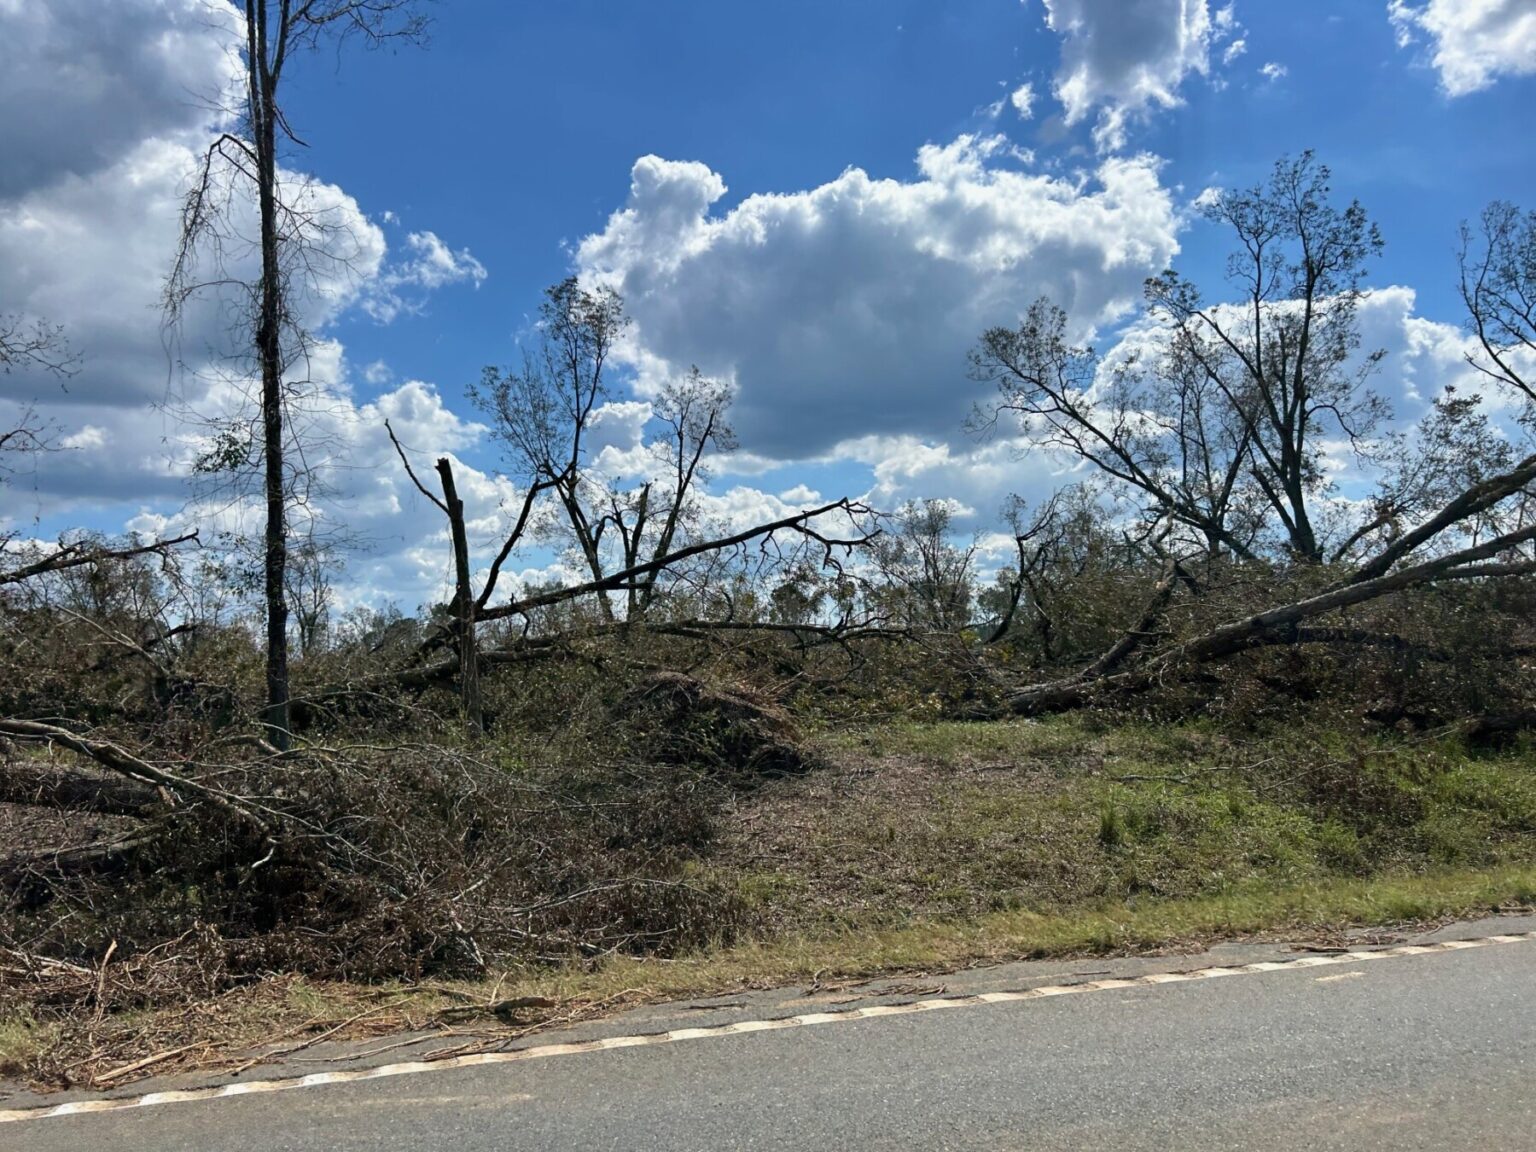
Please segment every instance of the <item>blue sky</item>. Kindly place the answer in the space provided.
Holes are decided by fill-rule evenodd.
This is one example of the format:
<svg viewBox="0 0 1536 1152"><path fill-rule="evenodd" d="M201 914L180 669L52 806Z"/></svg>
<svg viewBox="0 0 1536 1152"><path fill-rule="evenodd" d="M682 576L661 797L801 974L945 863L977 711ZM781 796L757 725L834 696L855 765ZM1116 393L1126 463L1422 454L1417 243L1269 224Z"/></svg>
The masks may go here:
<svg viewBox="0 0 1536 1152"><path fill-rule="evenodd" d="M1020 144L1068 164L1091 162L1088 125L1063 132L1046 114L1026 123L1007 113L991 124L984 108L1029 79L1047 104L1061 42L1044 24L1044 7L1012 0L787 2L764 8L673 0L643 6L591 1L537 6L455 0L439 6L432 41L425 50L353 55L297 73L292 104L319 171L358 197L366 211L394 210L409 224L432 227L451 244L468 246L493 274L480 292L434 303L425 315L383 331L351 328L349 346L376 348L404 376L469 380L510 338L543 287L570 271L569 245L599 229L625 196L630 163L643 154L703 161L725 178L730 190L715 208L726 211L748 193L809 189L854 166L875 177L910 178L917 147L999 127ZM1148 120L1132 142L1165 160L1164 181L1189 188L1257 182L1279 155L1313 147L1336 172L1338 188L1365 201L1389 237L1381 276L1418 287L1425 306L1453 312L1451 281L1455 224L1493 198L1522 199L1536 165L1525 103L1535 97L1532 81L1507 81L1466 98L1448 99L1422 53L1400 48L1383 4L1302 1L1236 6L1249 49L1230 66L1212 63L1225 88L1195 76L1181 90L1186 106ZM1184 235L1182 266L1209 277L1221 240L1196 228ZM1289 71L1276 82L1258 73L1271 60Z"/></svg>
<svg viewBox="0 0 1536 1152"><path fill-rule="evenodd" d="M624 288L638 323L632 400L692 361L736 384L742 463L719 462L715 484L723 515L744 517L793 504L799 494L954 498L967 530L990 531L1010 490L1037 498L1060 480L1060 463L974 442L958 426L976 391L965 379L964 352L983 326L1010 322L1040 290L1058 296L1103 345L1133 318L1138 284L1170 259L1219 295L1223 239L1189 212L1201 190L1257 183L1280 155L1316 148L1342 197L1360 197L1387 236L1370 333L1390 350L1379 384L1406 416L1443 384L1461 382L1454 254L1456 225L1496 197L1535 206L1536 151L1528 116L1536 93L1536 0L1351 0L1347 3L1180 0L783 0L772 7L673 0L533 4L441 0L427 48L305 56L290 75L289 118L308 144L288 164L319 179L368 236L359 276L313 317L340 400L329 416L340 469L331 516L360 524L374 545L352 564L353 599L397 598L408 605L433 594L443 568L433 517L391 476L378 431L387 414L423 454L449 450L463 461L486 542L509 490L462 394L484 364L511 361L543 287L572 271ZM46 316L69 328L88 366L68 396L24 373L0 379L0 404L36 400L70 444L7 494L12 523L35 519L40 534L71 526L149 528L199 515L185 495L185 441L151 305L174 238L174 201L191 154L219 125L192 97L228 81L226 0L109 0L35 6L0 4L0 154L20 158L0 187L0 312ZM644 436L643 410L634 404L612 420L617 454ZM1026 84L1033 95L1027 120L1008 98Z"/></svg>

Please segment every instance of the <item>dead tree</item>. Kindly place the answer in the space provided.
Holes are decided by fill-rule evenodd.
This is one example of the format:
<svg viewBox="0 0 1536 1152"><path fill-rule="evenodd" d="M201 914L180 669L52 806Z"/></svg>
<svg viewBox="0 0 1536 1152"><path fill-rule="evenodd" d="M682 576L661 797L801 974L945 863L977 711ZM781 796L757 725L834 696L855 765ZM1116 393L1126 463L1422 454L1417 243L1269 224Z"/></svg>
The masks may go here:
<svg viewBox="0 0 1536 1152"><path fill-rule="evenodd" d="M503 566L524 539L540 496L554 485L549 481L534 481L525 491L519 511L490 568L484 586L478 596L473 591L471 577L472 570L463 501L459 496L449 457L438 458L436 465L443 496L431 492L419 479L404 448L386 419L385 428L407 474L416 489L444 514L449 526L455 577L455 592L449 607L453 617L452 640L456 648L461 704L466 724L475 732L483 730L483 707L480 686L480 663L477 651L477 617L497 587Z"/></svg>
<svg viewBox="0 0 1536 1152"><path fill-rule="evenodd" d="M549 493L558 512L544 527L570 544L592 581L600 581L611 568L631 568L669 553L697 522L697 489L707 478L707 454L732 450L736 444L728 420L730 389L693 369L685 378L668 382L651 402L648 423L658 434L626 467L639 475L605 475L590 452L594 424L611 395L607 371L615 344L628 326L621 298L609 288L586 289L571 277L546 291L537 345L526 352L521 367L503 370L488 368L470 397L490 419L495 436L504 447L510 475L526 489ZM638 622L652 608L660 587L654 578L623 590L624 620ZM605 622L619 619L613 594L605 590L594 596Z"/></svg>
<svg viewBox="0 0 1536 1152"><path fill-rule="evenodd" d="M90 541L63 543L39 556L27 558L26 562L11 570L0 570L0 586L15 584L51 573L149 554L165 555L176 546L198 540L198 532L194 530L176 537L159 539L146 543L113 548Z"/></svg>
<svg viewBox="0 0 1536 1152"><path fill-rule="evenodd" d="M645 558L608 571L599 563L594 578L574 584L530 592L496 605L491 603L506 562L525 540L541 499L552 492L563 502L558 475L541 475L524 489L516 514L491 563L479 593L472 588L472 568L463 504L458 495L450 459L442 458L436 463L443 495L430 491L418 476L405 449L386 422L387 431L406 472L416 489L444 514L449 526L455 576L450 637L457 650L453 662L423 665L387 674L386 679L401 686L422 686L440 681L451 669L457 673L466 722L476 731L482 727L479 681L482 662L519 662L559 652L560 638L520 643L497 653L480 653L476 633L477 624L528 616L542 608L584 599L609 599L618 594L649 597L662 575L700 558L716 556L752 544L765 548L781 535L820 551L822 563L835 565L839 556L868 545L878 534L878 529L863 526L871 510L846 498L732 533L681 543L675 529L662 532L670 547L655 549ZM754 621L670 621L654 627L699 637L734 627L784 630L840 640L846 632L868 629L868 623L846 619L829 626L764 624ZM609 619L605 627L618 634L642 625L640 621ZM847 535L834 535L825 522L839 519L851 532ZM697 460L684 460L683 469L690 478L697 475ZM636 599L643 612L650 599Z"/></svg>
<svg viewBox="0 0 1536 1152"><path fill-rule="evenodd" d="M224 133L208 147L184 207L178 249L165 294L166 317L176 323L190 299L207 291L228 289L228 269L207 273L199 257L219 258L224 245L244 235L229 206L254 201L258 223L254 247L261 271L255 284L245 286L249 308L251 360L258 380L259 433L239 455L245 460L254 452L265 508L263 575L266 628L266 702L263 720L275 744L285 749L290 744L287 598L289 477L285 466L293 427L288 410L294 385L289 371L303 356L307 340L295 306L304 286L294 279L313 273L312 259L324 246L325 225L279 172L279 151L285 144L302 145L285 116L281 92L287 66L296 52L355 37L369 46L420 39L426 25L416 0L244 0L242 134ZM241 448L239 435L227 442Z"/></svg>

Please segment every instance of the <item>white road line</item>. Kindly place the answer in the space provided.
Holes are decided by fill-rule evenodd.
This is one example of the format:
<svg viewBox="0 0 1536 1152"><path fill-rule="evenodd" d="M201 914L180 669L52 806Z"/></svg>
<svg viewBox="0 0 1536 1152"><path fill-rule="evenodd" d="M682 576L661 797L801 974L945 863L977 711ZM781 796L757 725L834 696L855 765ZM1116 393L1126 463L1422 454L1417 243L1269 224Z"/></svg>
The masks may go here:
<svg viewBox="0 0 1536 1152"><path fill-rule="evenodd" d="M472 1054L440 1060L399 1063L364 1069L312 1074L294 1078L240 1082L216 1087L156 1092L136 1097L77 1101L51 1106L0 1111L0 1123L130 1110L144 1107L298 1089L488 1065L507 1064L552 1057L816 1025L831 1024L957 1008L1023 1001L1094 992L1362 962L1388 958L1423 955L1536 940L1536 932L1363 951L1348 951L1307 956L1287 961L1263 961L1235 967L1212 967L1183 972L1154 973L1136 977L1103 979L1069 985L1051 985L1016 991L993 992L764 1019L584 1041L539 1045L510 1051Z"/></svg>

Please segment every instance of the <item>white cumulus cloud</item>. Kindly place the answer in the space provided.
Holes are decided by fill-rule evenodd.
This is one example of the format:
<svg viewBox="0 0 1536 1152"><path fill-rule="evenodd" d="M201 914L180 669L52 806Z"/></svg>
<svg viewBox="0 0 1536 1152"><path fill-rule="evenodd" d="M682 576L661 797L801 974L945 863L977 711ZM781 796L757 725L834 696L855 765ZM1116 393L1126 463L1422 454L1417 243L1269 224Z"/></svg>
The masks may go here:
<svg viewBox="0 0 1536 1152"><path fill-rule="evenodd" d="M1066 121L1070 126L1096 115L1094 134L1101 151L1124 149L1129 122L1158 109L1174 108L1182 102L1178 89L1190 74L1207 74L1211 45L1237 29L1230 7L1223 9L1214 22L1206 0L1044 0L1048 27L1063 38L1061 62L1055 81L1055 94L1064 107Z"/></svg>
<svg viewBox="0 0 1536 1152"><path fill-rule="evenodd" d="M856 168L805 192L749 196L727 212L710 214L727 189L722 178L703 164L642 157L634 166L628 203L578 247L578 268L588 281L617 287L636 323L626 357L639 374L641 393L693 365L736 386L735 425L745 451L777 459L810 457L845 439L872 434L948 436L960 426L976 394L966 375L965 354L984 328L1013 322L1037 295L1048 292L1088 325L1109 322L1135 305L1145 276L1163 269L1177 250L1178 212L1152 157L1105 159L1093 172L1067 178L1033 170L999 137L967 137L921 150L914 180L875 179Z"/></svg>
<svg viewBox="0 0 1536 1152"><path fill-rule="evenodd" d="M1432 63L1448 96L1463 96L1491 86L1499 76L1536 75L1536 6L1528 0L1430 0L1422 4L1411 4L1404 0L1391 0L1387 9L1403 46L1413 43L1421 33L1430 40Z"/></svg>
<svg viewBox="0 0 1536 1152"><path fill-rule="evenodd" d="M236 412L251 385L238 351L249 333L231 296L214 291L193 304L173 335L162 326L161 293L176 246L183 195L207 143L231 123L224 106L238 71L236 10L225 0L0 0L0 105L17 113L0 119L0 309L63 326L81 370L65 383L26 368L0 377L0 426L29 409L54 433L58 451L42 454L0 503L0 525L82 523L105 530L198 522L209 528L249 528L240 500L198 504L188 478L204 429L180 418L188 410L213 418ZM387 298L414 310L427 292L485 278L478 260L425 229L404 234L392 263L384 232L345 189L285 170L286 195L328 230L325 242L306 253L315 278L290 303L316 338L307 368L316 396L298 415L326 485L313 513L373 544L366 569L393 582L375 586L409 596L436 586L443 563L416 564L409 556L440 557L438 513L409 489L382 428L387 415L405 440L428 454L454 453L478 442L483 430L448 411L432 387L412 381L366 403L354 396L345 353L329 327L345 310ZM464 466L459 488L489 534L507 485ZM226 244L229 275L254 279L254 255ZM378 388L393 382L382 362L358 373ZM249 206L235 205L231 232L250 235Z"/></svg>
<svg viewBox="0 0 1536 1152"><path fill-rule="evenodd" d="M1009 96L1009 100L1020 119L1027 120L1032 117L1035 97L1033 86L1029 83L1024 83L1014 90Z"/></svg>
<svg viewBox="0 0 1536 1152"><path fill-rule="evenodd" d="M386 269L370 284L363 301L363 308L377 320L387 323L403 313L419 311L421 305L419 292L436 290L457 283L469 283L477 288L488 276L487 270L466 247L455 252L432 231L410 232L405 239L406 256Z"/></svg>

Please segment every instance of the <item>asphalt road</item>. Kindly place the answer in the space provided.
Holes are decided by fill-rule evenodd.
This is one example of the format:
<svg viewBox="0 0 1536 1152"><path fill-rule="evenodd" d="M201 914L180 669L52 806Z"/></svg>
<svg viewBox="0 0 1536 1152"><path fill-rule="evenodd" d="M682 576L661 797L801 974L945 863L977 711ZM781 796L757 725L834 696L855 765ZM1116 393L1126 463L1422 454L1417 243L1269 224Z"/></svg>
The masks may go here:
<svg viewBox="0 0 1536 1152"><path fill-rule="evenodd" d="M797 1149L1094 1149L1135 1150L1332 1149L1536 1150L1536 939L1481 948L1130 988L600 1052L275 1093L0 1125L0 1149L34 1152L394 1151L512 1152L523 1149Z"/></svg>

